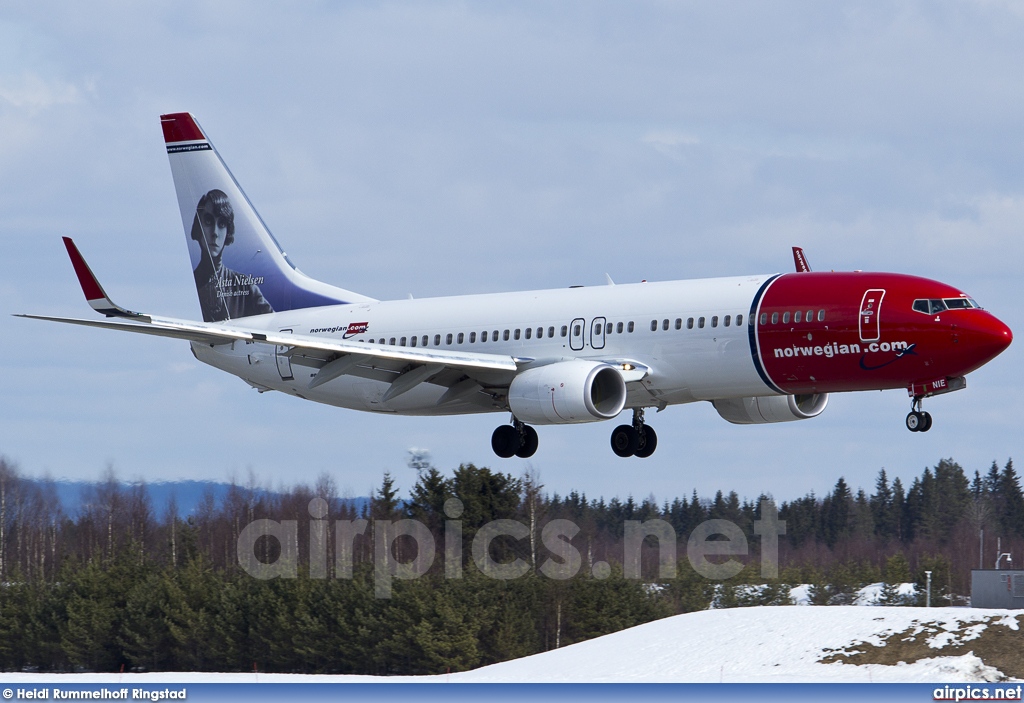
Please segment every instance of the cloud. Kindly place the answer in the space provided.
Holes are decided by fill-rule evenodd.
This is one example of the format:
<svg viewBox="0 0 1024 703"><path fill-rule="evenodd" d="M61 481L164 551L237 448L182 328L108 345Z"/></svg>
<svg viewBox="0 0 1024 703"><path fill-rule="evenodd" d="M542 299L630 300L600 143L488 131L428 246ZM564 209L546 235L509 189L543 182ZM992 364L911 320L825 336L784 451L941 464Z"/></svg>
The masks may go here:
<svg viewBox="0 0 1024 703"><path fill-rule="evenodd" d="M27 72L17 76L0 76L0 100L17 109L34 113L51 107L78 103L82 98L83 92L91 92L94 86L88 85L83 88L65 81L54 79L47 79L33 72Z"/></svg>

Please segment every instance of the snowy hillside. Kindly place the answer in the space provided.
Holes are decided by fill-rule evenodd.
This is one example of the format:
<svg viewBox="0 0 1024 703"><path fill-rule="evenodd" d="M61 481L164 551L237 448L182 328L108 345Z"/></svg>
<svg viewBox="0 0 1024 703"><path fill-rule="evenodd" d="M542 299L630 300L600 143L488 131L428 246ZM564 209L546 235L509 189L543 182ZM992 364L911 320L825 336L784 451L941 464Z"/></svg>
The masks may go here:
<svg viewBox="0 0 1024 703"><path fill-rule="evenodd" d="M980 639L1006 635L1020 643L1017 619L1009 611L954 608L869 607L846 606L816 607L780 606L703 611L676 616L554 651L492 666L458 675L458 681L631 682L858 682L997 681L1006 675L971 652ZM887 647L906 655L908 663L876 664L867 661L889 661L880 651ZM861 651L860 664L842 663L849 658L836 653L854 654Z"/></svg>
<svg viewBox="0 0 1024 703"><path fill-rule="evenodd" d="M703 611L675 616L553 651L457 674L419 677L317 676L258 674L117 674L39 675L5 674L4 681L101 682L362 682L385 681L426 682L957 682L977 682L1024 678L1019 652L1022 637L1013 611L954 608L777 606Z"/></svg>

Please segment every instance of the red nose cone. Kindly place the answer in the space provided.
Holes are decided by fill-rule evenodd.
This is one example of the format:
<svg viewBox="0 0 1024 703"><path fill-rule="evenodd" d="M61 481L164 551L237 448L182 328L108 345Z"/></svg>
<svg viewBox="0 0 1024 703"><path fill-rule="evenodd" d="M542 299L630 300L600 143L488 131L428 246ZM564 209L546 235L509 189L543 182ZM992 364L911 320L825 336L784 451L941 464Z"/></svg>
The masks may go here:
<svg viewBox="0 0 1024 703"><path fill-rule="evenodd" d="M972 351L979 357L979 364L985 363L1003 352L1012 343L1013 335L1009 327L993 315L986 313L972 321L969 327L969 338Z"/></svg>

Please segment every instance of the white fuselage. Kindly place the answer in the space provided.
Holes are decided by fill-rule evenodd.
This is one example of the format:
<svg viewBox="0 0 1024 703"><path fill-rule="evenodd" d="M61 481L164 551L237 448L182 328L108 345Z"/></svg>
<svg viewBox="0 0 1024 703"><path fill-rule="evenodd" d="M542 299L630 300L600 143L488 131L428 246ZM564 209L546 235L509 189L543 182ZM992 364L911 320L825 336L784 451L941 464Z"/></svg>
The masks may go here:
<svg viewBox="0 0 1024 703"><path fill-rule="evenodd" d="M633 361L651 369L641 381L627 383L627 407L661 406L717 398L776 395L760 378L753 362L748 327L752 301L770 275L751 276L374 302L311 308L246 318L246 327L351 341L512 356L524 368L566 359ZM258 388L276 390L326 404L361 410L407 414L457 414L502 410L468 401L436 405L446 388L426 382L390 401L381 400L390 383L356 375L344 375L311 390L308 386L317 369L295 363L264 345L241 342L213 346L192 342L197 359L245 379Z"/></svg>

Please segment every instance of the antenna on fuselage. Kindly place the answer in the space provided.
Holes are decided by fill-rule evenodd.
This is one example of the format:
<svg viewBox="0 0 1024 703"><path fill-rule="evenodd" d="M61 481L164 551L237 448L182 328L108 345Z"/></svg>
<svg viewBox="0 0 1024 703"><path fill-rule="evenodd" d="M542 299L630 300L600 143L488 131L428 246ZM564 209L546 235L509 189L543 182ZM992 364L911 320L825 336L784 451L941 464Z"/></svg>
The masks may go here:
<svg viewBox="0 0 1024 703"><path fill-rule="evenodd" d="M797 272L810 272L811 269L802 248L798 247L792 247L795 266Z"/></svg>

